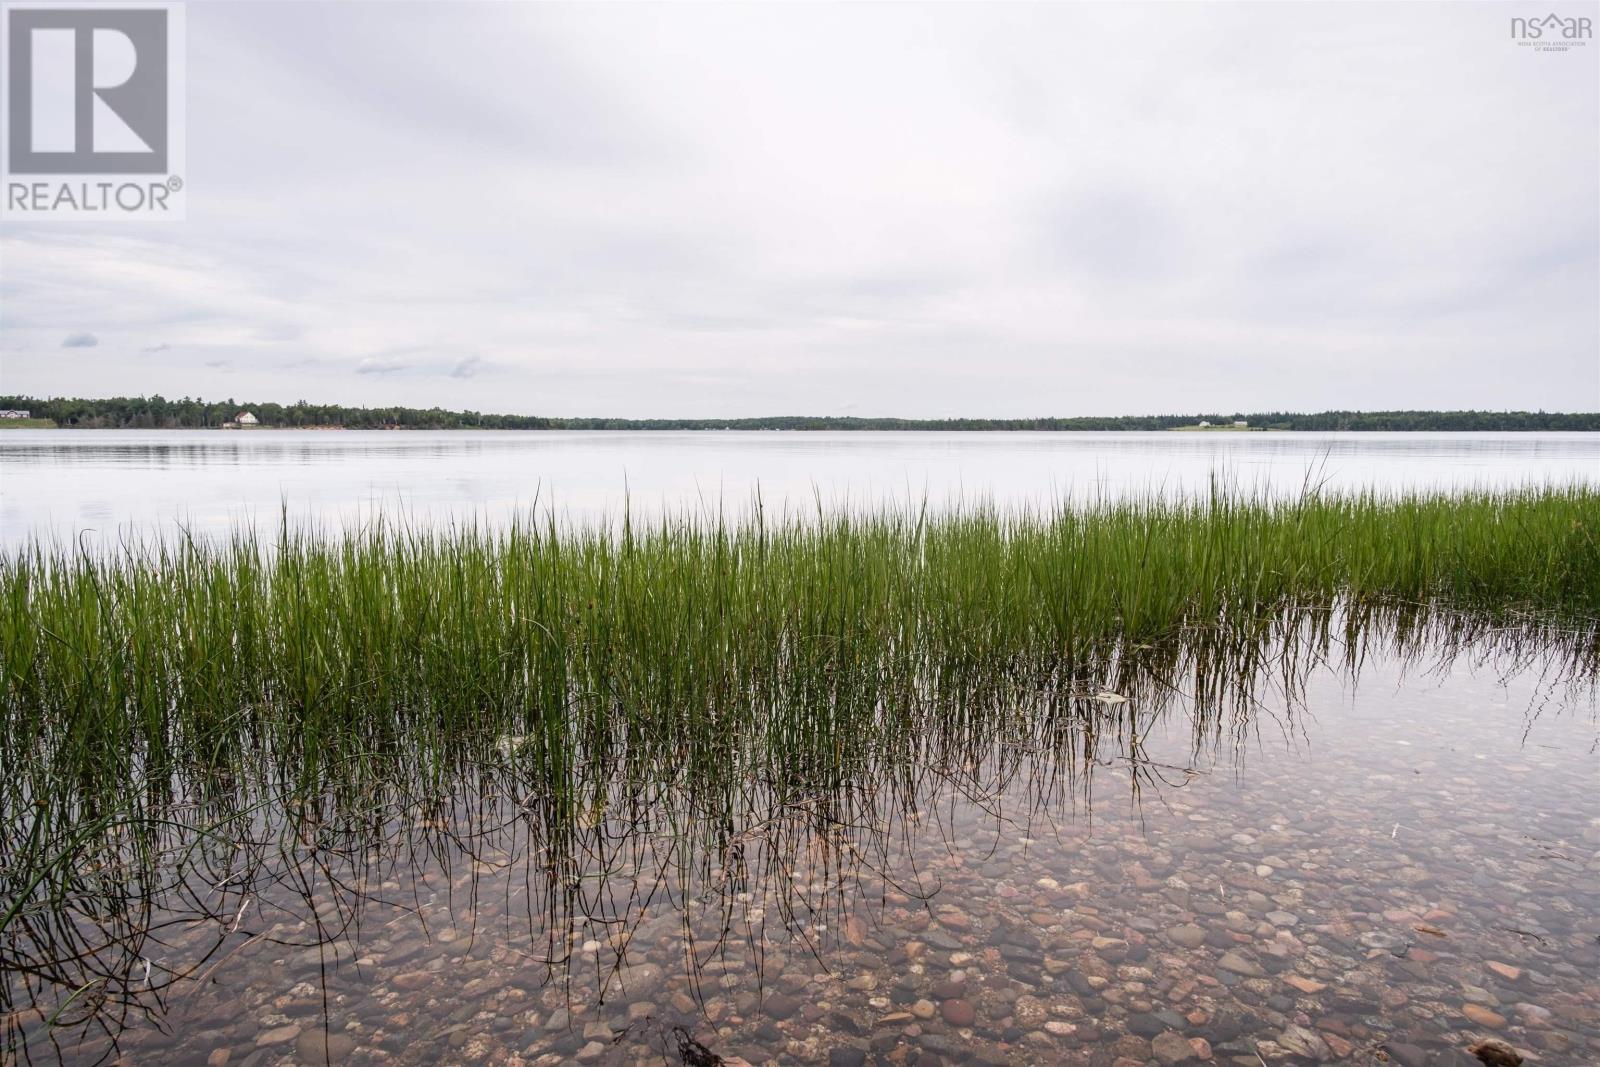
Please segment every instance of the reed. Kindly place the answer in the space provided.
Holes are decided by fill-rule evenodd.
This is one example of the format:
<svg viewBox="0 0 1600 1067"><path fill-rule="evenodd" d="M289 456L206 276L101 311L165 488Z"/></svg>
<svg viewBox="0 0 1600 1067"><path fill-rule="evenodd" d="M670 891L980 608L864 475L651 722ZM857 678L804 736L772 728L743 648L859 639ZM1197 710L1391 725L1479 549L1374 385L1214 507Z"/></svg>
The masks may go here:
<svg viewBox="0 0 1600 1067"><path fill-rule="evenodd" d="M1197 750L1249 725L1264 680L1289 697L1312 666L1336 660L1354 670L1368 648L1405 657L1491 652L1551 664L1588 686L1600 670L1600 490L1573 488L1436 496L1246 497L1220 488L1204 500L1112 502L1026 514L975 506L936 516L916 507L778 521L675 518L572 530L531 515L506 529L430 529L382 521L337 537L283 523L275 537L151 542L98 554L37 543L0 560L0 972L10 972L0 1004L35 1000L96 1018L142 1009L143 944L154 912L214 910L213 889L328 869L329 850L357 862L426 828L515 820L528 827L553 894L590 886L596 853L665 838L680 887L705 883L761 834L831 833L873 811L919 810L944 788L988 794L1020 773L1062 783L1071 795L1105 749L1134 759L1150 718L1178 705L1191 716ZM762 854L778 864L790 847L777 842Z"/></svg>
<svg viewBox="0 0 1600 1067"><path fill-rule="evenodd" d="M108 782L133 790L185 767L225 767L246 753L267 754L287 778L312 782L328 766L411 759L422 779L459 756L513 737L517 755L564 789L582 760L646 767L660 761L705 774L762 754L814 774L889 741L929 706L960 719L1036 696L1115 682L1091 675L1118 650L1158 645L1199 629L1246 639L1295 610L1465 613L1489 625L1514 620L1592 647L1600 611L1600 492L1570 488L1441 496L1348 495L1273 502L1219 490L1203 501L1111 503L1017 515L978 506L935 517L913 508L781 522L674 519L573 531L531 517L504 529L421 529L381 521L341 537L283 525L274 541L242 533L224 542L153 542L99 555L35 544L0 561L0 776L10 797L103 796Z"/></svg>

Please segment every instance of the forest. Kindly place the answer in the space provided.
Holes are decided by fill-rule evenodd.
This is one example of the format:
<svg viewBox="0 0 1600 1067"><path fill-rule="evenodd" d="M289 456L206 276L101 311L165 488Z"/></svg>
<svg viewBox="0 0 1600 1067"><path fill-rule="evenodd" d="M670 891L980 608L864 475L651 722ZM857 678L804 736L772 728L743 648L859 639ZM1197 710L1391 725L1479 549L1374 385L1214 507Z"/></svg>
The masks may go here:
<svg viewBox="0 0 1600 1067"><path fill-rule="evenodd" d="M1006 431L1116 431L1193 429L1203 422L1222 428L1243 420L1252 429L1308 431L1600 431L1600 412L1435 411L1217 412L1175 415L922 419L879 417L777 416L738 418L665 418L557 417L398 407L356 407L300 401L290 404L228 400L170 399L155 395L142 397L40 399L20 396L0 396L0 409L22 409L61 428L170 429L220 429L248 410L263 428L403 429L408 430L588 430Z"/></svg>

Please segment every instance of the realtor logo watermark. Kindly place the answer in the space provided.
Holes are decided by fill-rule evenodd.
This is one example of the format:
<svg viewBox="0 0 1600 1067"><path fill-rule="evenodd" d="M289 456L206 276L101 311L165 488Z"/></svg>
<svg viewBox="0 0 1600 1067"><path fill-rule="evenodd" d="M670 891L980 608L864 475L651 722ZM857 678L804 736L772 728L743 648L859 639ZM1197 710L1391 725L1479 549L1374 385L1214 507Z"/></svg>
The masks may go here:
<svg viewBox="0 0 1600 1067"><path fill-rule="evenodd" d="M0 119L4 124L0 160L0 219L7 221L150 221L183 219L185 206L184 11L182 3L139 4L113 7L78 4L0 4L0 58L6 74L0 81Z"/></svg>
<svg viewBox="0 0 1600 1067"><path fill-rule="evenodd" d="M1510 38L1519 46L1541 52L1560 52L1585 47L1593 36L1593 21L1590 17L1576 16L1564 17L1553 12L1542 16L1510 18Z"/></svg>

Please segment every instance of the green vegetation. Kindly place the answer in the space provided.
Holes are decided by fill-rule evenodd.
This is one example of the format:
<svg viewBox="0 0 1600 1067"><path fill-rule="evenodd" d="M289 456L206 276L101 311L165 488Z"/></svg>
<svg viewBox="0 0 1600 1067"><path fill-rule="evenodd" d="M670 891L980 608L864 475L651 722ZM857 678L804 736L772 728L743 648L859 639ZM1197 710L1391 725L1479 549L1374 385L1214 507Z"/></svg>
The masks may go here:
<svg viewBox="0 0 1600 1067"><path fill-rule="evenodd" d="M474 871L507 834L521 841L544 894L539 913L553 970L571 953L576 920L661 888L731 908L737 891L824 852L843 869L870 870L942 797L994 796L1020 778L1038 798L1076 796L1102 758L1125 760L1139 789L1141 735L1173 706L1191 713L1196 749L1249 728L1263 682L1291 703L1304 673L1323 660L1358 664L1370 651L1502 650L1589 684L1600 666L1600 489L1572 488L1452 496L1310 496L1294 502L1243 498L1220 489L1199 502L1104 503L1040 514L887 512L723 524L688 519L570 531L533 518L502 532L374 525L344 537L282 526L276 538L146 543L95 556L77 546L34 545L0 559L0 972L0 1054L91 1022L107 1030L184 976L164 932L196 923L200 962L257 933L236 931L248 908L302 916L300 947L341 938L371 884L447 855ZM779 887L779 909L810 907L799 883Z"/></svg>
<svg viewBox="0 0 1600 1067"><path fill-rule="evenodd" d="M53 420L45 418L37 418L13 419L0 419L0 430L13 429L54 429L57 425Z"/></svg>
<svg viewBox="0 0 1600 1067"><path fill-rule="evenodd" d="M1591 639L1600 611L1600 491L1580 488L1457 497L1341 497L1275 504L1220 493L1200 503L1114 503L1019 518L978 510L938 518L915 512L823 517L815 523L708 525L690 520L573 533L528 521L502 533L373 527L356 536L328 539L287 529L273 545L242 535L228 544L148 545L104 557L34 546L0 566L1 780L41 801L85 782L137 784L180 765L209 766L260 745L310 779L322 765L401 752L457 753L511 733L557 784L583 759L666 760L695 773L746 762L757 751L840 766L912 724L911 711L936 705L964 717L1077 688L1121 649L1158 644L1205 628L1252 640L1294 609L1399 605L1559 623Z"/></svg>
<svg viewBox="0 0 1600 1067"><path fill-rule="evenodd" d="M263 427L275 428L563 430L1022 431L1141 431L1197 428L1201 420L1230 427L1234 420L1247 420L1253 428L1300 431L1600 431L1600 412L1575 413L1454 411L1204 413L1188 415L999 419L920 419L788 416L722 419L563 418L393 407L367 408L305 403L207 402L196 399L169 400L164 398L48 399L0 396L0 405L27 409L66 428L126 428L147 429L220 428L242 411L249 410Z"/></svg>

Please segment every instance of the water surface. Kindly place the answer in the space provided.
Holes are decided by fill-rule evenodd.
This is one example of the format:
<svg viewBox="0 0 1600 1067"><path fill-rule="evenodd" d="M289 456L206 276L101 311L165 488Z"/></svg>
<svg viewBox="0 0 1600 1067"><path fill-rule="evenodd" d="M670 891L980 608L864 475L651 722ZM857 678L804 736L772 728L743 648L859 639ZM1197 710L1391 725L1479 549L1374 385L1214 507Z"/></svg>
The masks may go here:
<svg viewBox="0 0 1600 1067"><path fill-rule="evenodd" d="M1591 638L1420 622L1402 605L1376 633L1327 620L1312 639L1192 633L1174 650L1124 646L1021 704L936 709L918 699L864 766L804 737L724 769L616 750L615 762L535 772L517 738L460 738L461 760L423 767L404 741L309 796L270 739L245 737L214 766L171 766L136 791L148 806L129 818L96 806L129 791L61 781L73 825L48 828L72 862L48 871L51 893L23 885L42 862L29 837L39 820L29 797L9 793L0 869L23 906L0 927L0 1062L244 1065L607 1064L1133 1064L1473 1063L1462 1049L1496 1035L1546 1065L1600 1063L1600 765ZM1202 492L1213 476L1276 495L1321 489L1435 490L1596 481L1600 436L1559 434L295 433L20 431L0 436L0 539L225 532L238 523L311 518L334 526L397 507L420 520L501 522L539 502L577 520L660 511L770 509L984 498L1014 508L1071 498ZM812 708L763 708L763 714L804 725Z"/></svg>
<svg viewBox="0 0 1600 1067"><path fill-rule="evenodd" d="M645 781L612 782L605 801L567 822L517 774L514 746L438 800L390 803L352 821L346 804L278 811L268 796L220 841L177 834L165 861L127 885L126 907L75 916L81 957L45 915L30 916L31 956L7 973L8 1035L29 1062L287 1065L292 1064L912 1064L1381 1063L1465 1065L1468 1042L1499 1035L1546 1065L1600 1062L1600 762L1591 671L1515 644L1433 651L1416 644L1290 650L1249 672L1188 659L1113 696L1084 697L1068 716L1044 711L1003 727L930 723L925 746L843 781L728 783L728 793L691 789L666 767Z"/></svg>
<svg viewBox="0 0 1600 1067"><path fill-rule="evenodd" d="M62 430L0 433L0 543L13 546L38 533L60 537L172 534L180 523L199 534L221 534L239 522L276 523L282 506L295 518L350 524L380 508L430 520L480 519L497 524L537 503L581 521L631 508L635 513L741 511L759 494L773 513L844 503L862 506L927 500L937 507L964 498L1014 506L1093 496L1123 497L1203 491L1214 474L1245 488L1292 495L1308 487L1442 490L1600 480L1600 435L1576 433L1194 433L1158 432L1042 433L1000 432L512 432L110 431Z"/></svg>

